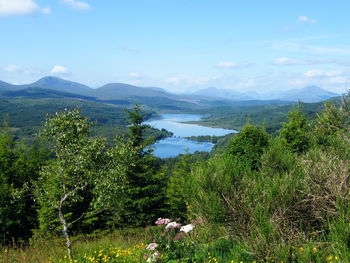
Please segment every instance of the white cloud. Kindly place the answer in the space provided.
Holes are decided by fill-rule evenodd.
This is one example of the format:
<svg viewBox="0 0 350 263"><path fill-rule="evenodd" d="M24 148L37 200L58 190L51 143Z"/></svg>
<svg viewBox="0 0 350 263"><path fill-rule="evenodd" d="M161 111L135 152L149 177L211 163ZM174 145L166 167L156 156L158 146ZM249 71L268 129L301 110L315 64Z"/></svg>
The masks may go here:
<svg viewBox="0 0 350 263"><path fill-rule="evenodd" d="M138 73L133 72L129 74L129 77L134 79L138 79L141 78L141 75Z"/></svg>
<svg viewBox="0 0 350 263"><path fill-rule="evenodd" d="M340 71L327 71L315 69L314 70L310 70L304 73L304 76L307 77L314 78L331 77L336 77L340 76L344 74L344 72Z"/></svg>
<svg viewBox="0 0 350 263"><path fill-rule="evenodd" d="M66 67L58 65L56 65L51 69L50 73L55 74L68 74L71 72Z"/></svg>
<svg viewBox="0 0 350 263"><path fill-rule="evenodd" d="M51 13L51 9L46 7L47 8L43 8L38 5L34 0L0 0L0 17L2 16L23 15L28 15L38 13L48 14Z"/></svg>
<svg viewBox="0 0 350 263"><path fill-rule="evenodd" d="M71 7L72 8L79 10L87 10L91 9L91 7L89 3L83 1L71 0L61 0L63 3Z"/></svg>
<svg viewBox="0 0 350 263"><path fill-rule="evenodd" d="M22 67L15 65L8 65L3 68L5 71L13 73L14 72L18 72L22 71Z"/></svg>
<svg viewBox="0 0 350 263"><path fill-rule="evenodd" d="M315 19L312 19L306 16L299 16L298 19L299 22L313 24L317 22Z"/></svg>
<svg viewBox="0 0 350 263"><path fill-rule="evenodd" d="M31 75L39 73L39 71L35 69L31 68L26 68L16 65L15 65L11 64L13 65L8 65L4 67L3 68L4 71L11 73L20 73L28 75Z"/></svg>
<svg viewBox="0 0 350 263"><path fill-rule="evenodd" d="M213 80L213 78L207 77L202 77L187 75L181 74L176 76L168 78L166 81L166 83L173 84L180 84L197 85L204 85L208 83L209 81Z"/></svg>
<svg viewBox="0 0 350 263"><path fill-rule="evenodd" d="M239 66L235 63L231 62L219 62L216 66L216 67L221 68L236 68Z"/></svg>

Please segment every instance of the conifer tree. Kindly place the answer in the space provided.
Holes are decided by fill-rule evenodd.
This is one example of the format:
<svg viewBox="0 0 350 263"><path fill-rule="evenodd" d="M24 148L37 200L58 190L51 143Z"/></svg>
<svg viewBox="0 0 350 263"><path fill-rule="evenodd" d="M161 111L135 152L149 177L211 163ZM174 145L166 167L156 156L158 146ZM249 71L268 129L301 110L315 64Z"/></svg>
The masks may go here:
<svg viewBox="0 0 350 263"><path fill-rule="evenodd" d="M148 125L143 124L145 116L141 111L140 105L136 105L133 110L128 111L129 123L129 137L135 153L134 158L134 165L129 169L127 177L128 185L126 192L126 196L123 209L122 218L122 223L125 224L137 226L143 226L151 223L162 214L165 204L165 185L166 183L164 173L161 171L160 160L151 154L152 150L149 146L154 140L144 140L144 132Z"/></svg>

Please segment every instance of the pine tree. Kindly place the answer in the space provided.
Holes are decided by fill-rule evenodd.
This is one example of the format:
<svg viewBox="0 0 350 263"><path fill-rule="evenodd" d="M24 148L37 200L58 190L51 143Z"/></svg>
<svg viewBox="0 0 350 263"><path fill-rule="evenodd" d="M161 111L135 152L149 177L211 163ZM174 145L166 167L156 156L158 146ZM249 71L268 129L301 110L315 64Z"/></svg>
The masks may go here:
<svg viewBox="0 0 350 263"><path fill-rule="evenodd" d="M166 182L164 174L161 170L160 160L151 154L152 151L149 147L153 140L148 141L144 139L144 132L148 125L143 124L145 116L141 111L140 106L136 105L132 111L128 111L128 115L130 124L129 129L129 136L135 153L133 165L128 172L127 179L128 183L122 216L122 224L125 224L137 226L143 226L151 223L158 217L162 215L165 201L165 186Z"/></svg>

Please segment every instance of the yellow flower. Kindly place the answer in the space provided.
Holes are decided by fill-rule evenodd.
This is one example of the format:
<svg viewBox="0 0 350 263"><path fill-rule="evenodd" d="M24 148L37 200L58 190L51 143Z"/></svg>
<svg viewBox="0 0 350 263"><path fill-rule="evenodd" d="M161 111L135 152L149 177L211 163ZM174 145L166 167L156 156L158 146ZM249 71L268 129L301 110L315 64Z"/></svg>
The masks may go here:
<svg viewBox="0 0 350 263"><path fill-rule="evenodd" d="M339 260L339 257L337 256L336 255L334 259L336 260Z"/></svg>
<svg viewBox="0 0 350 263"><path fill-rule="evenodd" d="M327 261L332 261L334 257L335 256L331 255L327 257L326 260Z"/></svg>
<svg viewBox="0 0 350 263"><path fill-rule="evenodd" d="M312 250L313 252L317 252L317 248L315 246Z"/></svg>
<svg viewBox="0 0 350 263"><path fill-rule="evenodd" d="M304 248L302 247L301 247L298 249L302 252L304 252Z"/></svg>

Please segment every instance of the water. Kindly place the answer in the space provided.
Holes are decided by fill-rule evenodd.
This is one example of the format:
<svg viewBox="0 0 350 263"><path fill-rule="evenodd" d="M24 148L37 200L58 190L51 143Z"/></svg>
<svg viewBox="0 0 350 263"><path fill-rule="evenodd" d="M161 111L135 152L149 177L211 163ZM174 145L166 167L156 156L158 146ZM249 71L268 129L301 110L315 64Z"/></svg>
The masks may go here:
<svg viewBox="0 0 350 263"><path fill-rule="evenodd" d="M173 157L186 152L193 153L197 151L201 151L210 152L215 145L209 142L201 142L185 139L182 137L199 136L203 136L207 135L212 136L222 136L231 133L235 133L236 131L227 129L206 127L195 124L181 123L183 122L198 121L203 117L199 115L187 114L163 114L158 118L150 119L145 123L161 130L163 128L173 133L175 137L164 138L153 145L154 150L153 154L158 157L165 158Z"/></svg>

